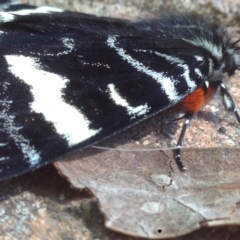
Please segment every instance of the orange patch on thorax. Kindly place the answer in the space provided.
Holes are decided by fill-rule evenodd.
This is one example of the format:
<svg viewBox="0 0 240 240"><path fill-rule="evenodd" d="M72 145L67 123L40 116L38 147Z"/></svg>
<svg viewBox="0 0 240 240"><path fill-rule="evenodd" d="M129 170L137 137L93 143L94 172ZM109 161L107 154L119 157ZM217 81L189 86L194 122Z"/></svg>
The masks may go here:
<svg viewBox="0 0 240 240"><path fill-rule="evenodd" d="M176 109L180 109L182 111L195 113L199 111L211 98L215 92L216 89L214 87L210 86L209 86L207 90L207 92L205 92L203 88L199 88L195 90L195 91L188 95L180 102L176 105Z"/></svg>

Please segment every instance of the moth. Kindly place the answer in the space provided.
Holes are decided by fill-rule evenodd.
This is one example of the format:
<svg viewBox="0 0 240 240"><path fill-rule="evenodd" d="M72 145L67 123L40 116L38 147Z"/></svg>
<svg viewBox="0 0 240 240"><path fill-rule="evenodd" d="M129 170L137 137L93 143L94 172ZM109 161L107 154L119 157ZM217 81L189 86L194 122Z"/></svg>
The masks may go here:
<svg viewBox="0 0 240 240"><path fill-rule="evenodd" d="M185 120L180 137L175 150L175 159L180 169L184 171L185 167L181 160L180 150L186 129L193 116L216 91L220 90L225 108L236 115L237 121L240 122L240 118L232 98L223 81L224 75L232 75L240 68L239 40L234 42L223 27L211 23L191 14L169 14L152 18L131 21L113 18L98 17L81 13L64 11L54 8L17 5L9 5L2 8L0 15L0 158L0 180L8 179L39 167L55 160L56 158L91 145L171 107L177 105L184 113Z"/></svg>

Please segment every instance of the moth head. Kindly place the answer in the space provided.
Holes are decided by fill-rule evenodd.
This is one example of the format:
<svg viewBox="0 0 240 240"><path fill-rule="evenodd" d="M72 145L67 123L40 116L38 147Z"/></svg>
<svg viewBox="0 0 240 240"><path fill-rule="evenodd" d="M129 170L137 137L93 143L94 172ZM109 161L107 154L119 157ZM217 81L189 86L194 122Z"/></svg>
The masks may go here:
<svg viewBox="0 0 240 240"><path fill-rule="evenodd" d="M227 50L225 55L224 56L224 63L223 72L225 72L230 76L234 74L234 73L240 69L240 47L236 44L240 42L240 39L232 43L230 48L228 49Z"/></svg>

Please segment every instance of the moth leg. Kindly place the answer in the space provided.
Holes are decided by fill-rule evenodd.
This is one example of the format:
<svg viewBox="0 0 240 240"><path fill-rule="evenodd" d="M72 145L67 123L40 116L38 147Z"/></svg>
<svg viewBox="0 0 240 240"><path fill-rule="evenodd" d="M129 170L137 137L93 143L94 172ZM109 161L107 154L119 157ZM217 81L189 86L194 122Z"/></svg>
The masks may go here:
<svg viewBox="0 0 240 240"><path fill-rule="evenodd" d="M176 146L174 153L175 160L180 170L183 171L187 170L187 169L183 163L181 159L181 155L180 151L182 146L182 144L187 128L191 121L193 117L194 113L187 113L185 116L185 120L182 128L181 133Z"/></svg>
<svg viewBox="0 0 240 240"><path fill-rule="evenodd" d="M238 122L240 123L240 116L238 112L233 99L227 88L222 81L219 81L220 91L223 101L224 106L227 111L232 112L234 113Z"/></svg>
<svg viewBox="0 0 240 240"><path fill-rule="evenodd" d="M212 82L205 93L205 101L211 98L212 94L216 91L219 86L220 90L220 93L223 100L223 103L226 110L234 113L238 122L240 123L240 116L238 112L233 99L227 88L221 80ZM195 112L198 112L194 109L190 109L194 112L190 112L185 115L185 120L175 151L175 160L178 166L181 171L184 171L188 168L186 168L181 160L181 156L180 151L185 134L187 128ZM190 110L189 106L187 106L188 102L186 102L182 104L186 104L186 109ZM188 96L188 101L189 99L192 101L191 95L190 98ZM202 97L198 96L199 100ZM191 94L195 96L195 93Z"/></svg>

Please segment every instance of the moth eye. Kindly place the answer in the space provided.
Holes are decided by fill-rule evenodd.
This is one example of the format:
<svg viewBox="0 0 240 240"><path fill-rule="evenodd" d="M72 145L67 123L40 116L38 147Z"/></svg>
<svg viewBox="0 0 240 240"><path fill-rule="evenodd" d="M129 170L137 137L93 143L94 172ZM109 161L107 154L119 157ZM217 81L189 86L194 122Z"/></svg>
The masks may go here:
<svg viewBox="0 0 240 240"><path fill-rule="evenodd" d="M224 58L225 62L224 60L224 65L223 72L227 73L230 76L234 74L238 68L238 67L232 55L229 55Z"/></svg>

